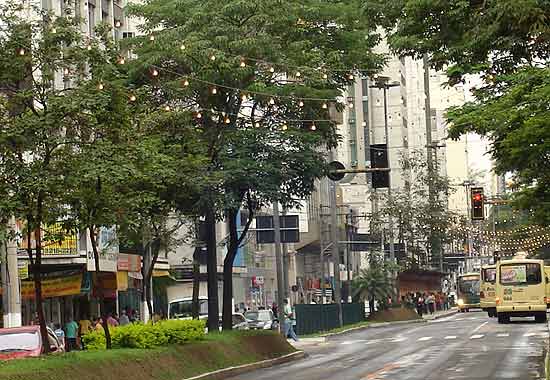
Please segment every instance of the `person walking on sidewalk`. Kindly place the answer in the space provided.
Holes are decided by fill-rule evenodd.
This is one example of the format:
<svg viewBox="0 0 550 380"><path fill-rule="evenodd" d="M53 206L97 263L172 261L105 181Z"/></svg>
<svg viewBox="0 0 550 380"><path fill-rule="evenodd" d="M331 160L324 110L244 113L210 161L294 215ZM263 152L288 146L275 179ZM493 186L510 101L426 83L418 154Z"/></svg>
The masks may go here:
<svg viewBox="0 0 550 380"><path fill-rule="evenodd" d="M285 318L283 328L284 326L284 335L286 338L290 338L297 342L298 338L293 328L293 324L294 314L287 298L284 301L283 313Z"/></svg>

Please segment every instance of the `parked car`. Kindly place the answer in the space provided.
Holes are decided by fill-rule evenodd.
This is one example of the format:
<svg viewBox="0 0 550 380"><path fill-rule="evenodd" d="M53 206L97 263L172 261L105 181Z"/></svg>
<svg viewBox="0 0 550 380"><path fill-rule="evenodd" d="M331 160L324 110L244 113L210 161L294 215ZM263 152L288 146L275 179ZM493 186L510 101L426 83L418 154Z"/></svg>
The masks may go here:
<svg viewBox="0 0 550 380"><path fill-rule="evenodd" d="M243 314L239 313L233 313L232 319L233 325L233 329L238 330L249 330L250 328L249 323L245 316Z"/></svg>
<svg viewBox="0 0 550 380"><path fill-rule="evenodd" d="M48 328L48 342L44 343L41 336L39 326L24 326L26 327L0 329L0 360L7 360L28 357L37 357L44 353L45 344L49 344L51 353L60 353L64 352L64 345L55 334L52 329Z"/></svg>
<svg viewBox="0 0 550 380"><path fill-rule="evenodd" d="M272 310L259 310L257 311L247 311L244 315L248 322L249 329L256 329L273 330L278 329L278 322L273 313Z"/></svg>

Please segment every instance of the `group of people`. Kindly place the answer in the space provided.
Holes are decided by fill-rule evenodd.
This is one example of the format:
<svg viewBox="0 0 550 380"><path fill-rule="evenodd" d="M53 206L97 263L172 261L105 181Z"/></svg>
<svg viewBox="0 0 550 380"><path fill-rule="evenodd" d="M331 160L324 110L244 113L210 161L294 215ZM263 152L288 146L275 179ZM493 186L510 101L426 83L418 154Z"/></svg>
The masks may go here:
<svg viewBox="0 0 550 380"><path fill-rule="evenodd" d="M83 349L85 348L82 337L91 332L104 330L101 318L95 316L91 319L84 315L77 323L74 318L70 318L63 327L58 323L53 326L54 332L61 341L65 343L65 348L67 352ZM127 308L122 311L120 317L115 313L108 313L106 316L106 322L109 327L123 326L139 321L139 315L134 310Z"/></svg>
<svg viewBox="0 0 550 380"><path fill-rule="evenodd" d="M448 310L451 306L452 300L447 293L441 292L419 292L413 293L411 292L406 294L408 295L402 297L405 304L416 309L417 313L421 316L424 314L432 314L438 311L443 311Z"/></svg>

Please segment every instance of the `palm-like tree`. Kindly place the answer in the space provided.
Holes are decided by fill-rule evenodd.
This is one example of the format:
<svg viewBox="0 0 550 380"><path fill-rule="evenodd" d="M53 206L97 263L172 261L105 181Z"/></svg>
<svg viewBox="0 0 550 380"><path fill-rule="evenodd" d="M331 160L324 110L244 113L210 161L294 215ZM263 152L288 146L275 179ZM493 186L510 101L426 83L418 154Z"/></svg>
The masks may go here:
<svg viewBox="0 0 550 380"><path fill-rule="evenodd" d="M396 264L386 261L378 255L372 254L369 261L369 267L361 270L359 274L354 281L354 288L356 293L364 300L368 300L371 313L374 313L375 300L385 300L394 293L395 281L395 273L397 273L398 267Z"/></svg>

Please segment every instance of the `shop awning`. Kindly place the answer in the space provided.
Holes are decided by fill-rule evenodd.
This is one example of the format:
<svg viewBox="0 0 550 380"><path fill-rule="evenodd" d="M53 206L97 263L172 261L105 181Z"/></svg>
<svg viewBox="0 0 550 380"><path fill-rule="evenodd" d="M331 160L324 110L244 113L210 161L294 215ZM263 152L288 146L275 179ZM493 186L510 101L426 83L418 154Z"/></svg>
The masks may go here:
<svg viewBox="0 0 550 380"><path fill-rule="evenodd" d="M166 277L175 281L175 279L170 273L168 270L153 270L153 277L155 278L159 278Z"/></svg>

